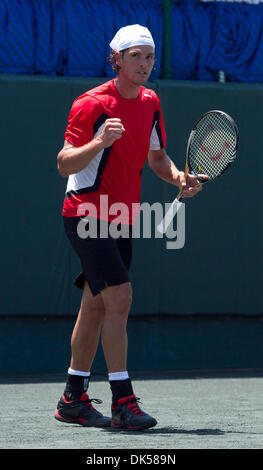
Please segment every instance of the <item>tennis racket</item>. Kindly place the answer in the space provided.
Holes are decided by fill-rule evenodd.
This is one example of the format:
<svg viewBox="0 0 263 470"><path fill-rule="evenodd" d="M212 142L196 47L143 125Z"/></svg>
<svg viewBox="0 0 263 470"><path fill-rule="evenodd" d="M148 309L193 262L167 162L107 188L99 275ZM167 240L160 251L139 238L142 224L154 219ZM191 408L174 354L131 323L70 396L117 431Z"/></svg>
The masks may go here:
<svg viewBox="0 0 263 470"><path fill-rule="evenodd" d="M204 114L194 126L188 138L186 153L185 178L190 174L194 175L201 183L213 180L221 175L228 169L235 159L239 143L239 132L236 123L229 115L222 111L217 110L213 110ZM183 189L181 189L176 198L172 203L160 224L157 226L157 230L164 235L178 209L183 198ZM208 179L201 178L200 174L206 175Z"/></svg>

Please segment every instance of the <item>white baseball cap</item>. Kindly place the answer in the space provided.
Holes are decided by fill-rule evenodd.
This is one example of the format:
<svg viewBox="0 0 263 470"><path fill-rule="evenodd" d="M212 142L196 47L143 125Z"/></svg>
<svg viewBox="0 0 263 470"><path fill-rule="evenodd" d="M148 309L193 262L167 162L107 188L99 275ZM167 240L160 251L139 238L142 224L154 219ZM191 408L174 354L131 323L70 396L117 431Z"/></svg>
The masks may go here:
<svg viewBox="0 0 263 470"><path fill-rule="evenodd" d="M155 48L155 44L153 40L152 36L148 28L135 23L134 25L129 25L118 30L114 37L110 43L111 49L117 52L121 51L133 46L144 45L150 46Z"/></svg>

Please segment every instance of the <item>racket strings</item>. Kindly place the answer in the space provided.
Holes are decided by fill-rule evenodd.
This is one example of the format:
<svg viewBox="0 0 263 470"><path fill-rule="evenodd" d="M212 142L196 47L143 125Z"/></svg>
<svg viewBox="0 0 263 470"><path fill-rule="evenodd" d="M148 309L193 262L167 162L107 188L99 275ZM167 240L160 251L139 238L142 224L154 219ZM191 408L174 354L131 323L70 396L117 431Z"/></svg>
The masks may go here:
<svg viewBox="0 0 263 470"><path fill-rule="evenodd" d="M231 121L224 116L224 115L213 112L205 116L198 124L190 144L188 160L193 171L198 174L205 174L211 179L215 178L221 174L235 158L237 139L236 131Z"/></svg>

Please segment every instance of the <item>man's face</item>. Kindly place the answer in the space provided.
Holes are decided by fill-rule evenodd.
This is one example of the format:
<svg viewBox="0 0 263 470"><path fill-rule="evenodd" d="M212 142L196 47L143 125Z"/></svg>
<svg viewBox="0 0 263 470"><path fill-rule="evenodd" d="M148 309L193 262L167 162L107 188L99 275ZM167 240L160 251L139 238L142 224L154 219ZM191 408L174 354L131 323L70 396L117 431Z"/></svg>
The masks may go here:
<svg viewBox="0 0 263 470"><path fill-rule="evenodd" d="M149 46L133 46L122 53L118 53L116 60L116 64L120 67L119 75L136 85L142 85L146 83L151 73L155 60L155 56L153 47Z"/></svg>

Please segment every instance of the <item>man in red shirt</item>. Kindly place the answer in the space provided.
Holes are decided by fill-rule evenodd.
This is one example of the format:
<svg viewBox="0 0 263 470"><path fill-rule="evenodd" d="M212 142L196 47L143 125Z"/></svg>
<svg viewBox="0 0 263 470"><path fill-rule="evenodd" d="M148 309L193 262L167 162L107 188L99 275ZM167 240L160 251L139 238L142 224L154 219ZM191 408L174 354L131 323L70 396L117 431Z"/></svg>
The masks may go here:
<svg viewBox="0 0 263 470"><path fill-rule="evenodd" d="M69 117L64 146L58 155L58 170L61 175L68 178L63 214L65 230L74 249L79 256L83 271L74 283L83 290L81 305L71 340L72 354L65 391L58 404L54 417L61 421L100 427L111 426L122 429L137 430L155 426L157 421L139 407L127 369L127 339L126 324L132 300L132 288L128 273L132 255L132 241L131 228L136 219L132 206L140 203L140 186L142 169L147 158L151 168L162 179L184 189L184 197L191 197L201 190L198 179L190 175L185 181L184 172L178 170L165 151L166 137L160 102L155 92L142 86L147 82L155 61L155 48L153 39L149 30L139 25L130 25L119 30L111 42L111 61L117 72L116 78L96 88L85 93L74 101ZM112 418L102 416L91 404L87 391L92 363L97 349L100 335L108 371L112 397ZM124 206L127 210L121 213L117 223L127 228L127 234L118 238L101 236L102 231L116 220L116 210ZM80 232L80 224L88 220L90 225L96 226L96 236L83 236Z"/></svg>

